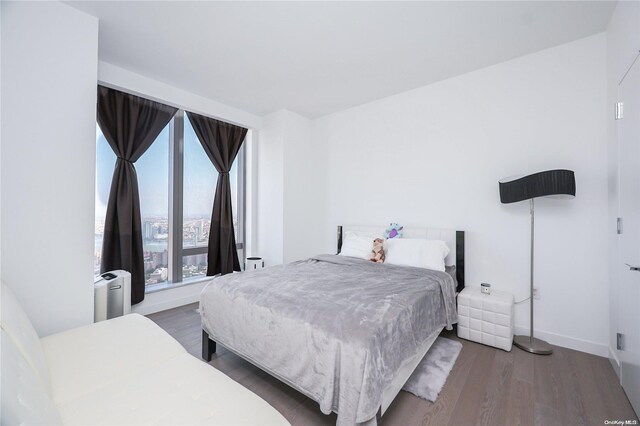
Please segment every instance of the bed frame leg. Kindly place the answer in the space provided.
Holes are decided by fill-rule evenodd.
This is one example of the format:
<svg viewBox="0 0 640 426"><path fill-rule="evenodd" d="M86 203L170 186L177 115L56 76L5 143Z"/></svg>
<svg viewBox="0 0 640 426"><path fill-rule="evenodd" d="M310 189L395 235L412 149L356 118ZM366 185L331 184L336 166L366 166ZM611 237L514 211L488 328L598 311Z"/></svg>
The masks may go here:
<svg viewBox="0 0 640 426"><path fill-rule="evenodd" d="M205 361L209 362L212 358L212 354L216 352L216 342L210 339L206 331L202 330L202 357Z"/></svg>

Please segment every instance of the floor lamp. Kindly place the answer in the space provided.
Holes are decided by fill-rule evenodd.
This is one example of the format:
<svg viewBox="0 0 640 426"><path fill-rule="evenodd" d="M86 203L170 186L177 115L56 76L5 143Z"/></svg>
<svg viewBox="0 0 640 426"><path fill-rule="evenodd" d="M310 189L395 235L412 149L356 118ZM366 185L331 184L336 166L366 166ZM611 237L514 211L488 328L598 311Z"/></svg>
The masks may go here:
<svg viewBox="0 0 640 426"><path fill-rule="evenodd" d="M536 354L543 354L547 355L552 353L552 347L546 342L534 337L534 208L534 199L539 197L570 198L575 197L576 186L573 170L549 170L525 176L506 178L499 181L500 201L505 204L528 200L530 204L530 220L531 226L530 249L530 336L518 335L514 336L514 344L524 350Z"/></svg>

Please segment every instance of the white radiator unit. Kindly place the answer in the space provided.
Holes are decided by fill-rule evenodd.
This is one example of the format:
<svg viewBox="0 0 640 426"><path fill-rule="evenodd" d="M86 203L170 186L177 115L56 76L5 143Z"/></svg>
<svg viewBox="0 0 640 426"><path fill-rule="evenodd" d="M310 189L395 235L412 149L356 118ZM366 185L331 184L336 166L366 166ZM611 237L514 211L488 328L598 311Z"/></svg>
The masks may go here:
<svg viewBox="0 0 640 426"><path fill-rule="evenodd" d="M94 278L94 322L97 322L125 315L131 313L131 274L123 270L114 270L102 274Z"/></svg>

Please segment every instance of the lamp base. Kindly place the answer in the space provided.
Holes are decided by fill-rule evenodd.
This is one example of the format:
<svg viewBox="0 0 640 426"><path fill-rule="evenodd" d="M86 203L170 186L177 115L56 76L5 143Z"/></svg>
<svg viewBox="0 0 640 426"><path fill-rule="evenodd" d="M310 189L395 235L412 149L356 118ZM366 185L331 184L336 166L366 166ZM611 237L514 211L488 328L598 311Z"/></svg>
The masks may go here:
<svg viewBox="0 0 640 426"><path fill-rule="evenodd" d="M542 340L528 336L520 335L515 335L513 341L514 345L521 349L534 354L547 355L551 354L553 351L550 345L546 342Z"/></svg>

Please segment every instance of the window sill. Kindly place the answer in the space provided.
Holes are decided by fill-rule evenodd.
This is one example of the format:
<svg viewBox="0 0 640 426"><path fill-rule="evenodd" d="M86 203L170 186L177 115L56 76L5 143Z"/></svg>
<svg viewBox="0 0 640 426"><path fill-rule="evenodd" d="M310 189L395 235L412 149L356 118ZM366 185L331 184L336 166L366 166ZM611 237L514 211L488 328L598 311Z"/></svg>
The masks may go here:
<svg viewBox="0 0 640 426"><path fill-rule="evenodd" d="M213 280L217 276L203 276L199 277L195 277L189 278L183 281L178 283L174 283L169 281L156 284L152 284L145 287L145 294L149 294L167 290L174 289L190 285L196 284Z"/></svg>

